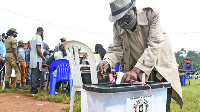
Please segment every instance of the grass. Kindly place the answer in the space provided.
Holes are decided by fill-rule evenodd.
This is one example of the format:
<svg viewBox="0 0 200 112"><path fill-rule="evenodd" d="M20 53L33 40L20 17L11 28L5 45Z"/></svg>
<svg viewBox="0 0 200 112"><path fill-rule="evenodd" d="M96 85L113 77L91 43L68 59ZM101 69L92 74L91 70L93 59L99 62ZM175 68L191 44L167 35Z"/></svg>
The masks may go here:
<svg viewBox="0 0 200 112"><path fill-rule="evenodd" d="M189 82L187 79L186 83L186 86L184 87L182 87L183 104L183 108L181 110L178 104L173 100L172 99L171 106L171 112L200 112L200 80L194 79L190 79L190 86L188 82Z"/></svg>
<svg viewBox="0 0 200 112"><path fill-rule="evenodd" d="M200 80L194 79L189 80L191 81L190 86L188 83L188 79L185 87L182 87L183 99L183 108L181 109L179 105L172 99L171 106L171 112L200 112ZM37 95L33 96L29 94L30 90L30 87L23 87L24 91L15 91L15 87L13 87L13 85L11 90L1 90L1 87L0 89L0 93L6 93L4 92L11 93L23 94L27 96L32 97L38 100L45 101L45 100L53 102L61 102L65 104L70 104L70 98L69 94L64 94L64 90L63 92L61 89L59 93L54 95L54 97L52 97L49 93L49 91L43 91L39 89L38 88L39 92ZM81 96L80 94L76 94L75 98L74 111L75 112L81 112ZM68 106L61 108L64 110L68 110L69 112L69 105Z"/></svg>

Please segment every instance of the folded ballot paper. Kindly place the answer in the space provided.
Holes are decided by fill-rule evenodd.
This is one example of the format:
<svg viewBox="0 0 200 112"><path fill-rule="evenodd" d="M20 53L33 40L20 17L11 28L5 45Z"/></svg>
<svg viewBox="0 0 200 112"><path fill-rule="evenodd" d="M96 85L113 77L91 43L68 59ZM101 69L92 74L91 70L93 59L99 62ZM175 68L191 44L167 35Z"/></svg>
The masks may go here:
<svg viewBox="0 0 200 112"><path fill-rule="evenodd" d="M123 72L118 72L118 74L116 84L120 84L122 78L124 74Z"/></svg>

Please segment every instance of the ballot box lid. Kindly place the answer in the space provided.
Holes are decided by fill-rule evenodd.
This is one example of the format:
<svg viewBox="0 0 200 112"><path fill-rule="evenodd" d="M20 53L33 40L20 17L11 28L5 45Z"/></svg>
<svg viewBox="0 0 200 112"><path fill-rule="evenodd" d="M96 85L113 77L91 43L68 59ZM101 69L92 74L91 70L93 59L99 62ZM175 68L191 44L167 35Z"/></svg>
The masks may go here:
<svg viewBox="0 0 200 112"><path fill-rule="evenodd" d="M89 91L101 93L110 93L123 92L132 91L147 90L151 88L152 89L166 88L170 88L171 86L171 84L167 82L157 82L149 81L144 83L147 83L144 86L138 82L128 83L119 84L107 83L91 84L83 84L83 89L86 89L84 90Z"/></svg>

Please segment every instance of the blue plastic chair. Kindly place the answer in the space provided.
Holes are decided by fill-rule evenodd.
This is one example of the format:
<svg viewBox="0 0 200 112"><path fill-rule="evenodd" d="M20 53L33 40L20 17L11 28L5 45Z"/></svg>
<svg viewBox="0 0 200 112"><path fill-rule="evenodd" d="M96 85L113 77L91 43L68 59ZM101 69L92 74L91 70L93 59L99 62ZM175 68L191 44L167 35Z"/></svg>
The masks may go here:
<svg viewBox="0 0 200 112"><path fill-rule="evenodd" d="M112 69L113 72L118 72L120 68L119 64L116 64L115 68Z"/></svg>
<svg viewBox="0 0 200 112"><path fill-rule="evenodd" d="M189 84L190 86L190 76L186 74L191 74L192 72L191 71L187 71L186 73L185 71L185 76L182 77L182 80L183 86L186 86L186 79L188 79L189 80Z"/></svg>
<svg viewBox="0 0 200 112"><path fill-rule="evenodd" d="M56 60L51 63L49 68L50 70L50 93L52 96L53 97L55 92L55 88L56 82L63 81L70 82L70 95L71 97L72 84L72 80L70 80L70 67L69 60L65 59L58 59L60 60ZM56 66L57 74L57 76L55 77L53 77L53 70Z"/></svg>

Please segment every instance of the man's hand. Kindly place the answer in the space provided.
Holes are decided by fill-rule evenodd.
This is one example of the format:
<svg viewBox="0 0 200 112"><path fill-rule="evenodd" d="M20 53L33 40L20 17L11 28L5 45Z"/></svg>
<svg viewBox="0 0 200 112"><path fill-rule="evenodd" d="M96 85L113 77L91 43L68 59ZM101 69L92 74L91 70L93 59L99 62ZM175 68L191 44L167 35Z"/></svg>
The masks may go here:
<svg viewBox="0 0 200 112"><path fill-rule="evenodd" d="M108 63L109 62L104 61L100 63L99 63L97 67L98 69L98 73L97 74L99 75L97 75L100 81L101 80L103 79L101 78L105 79L106 78L104 74L104 72L105 74L108 68L109 70L110 66Z"/></svg>
<svg viewBox="0 0 200 112"><path fill-rule="evenodd" d="M135 67L136 68L134 68L130 71L125 73L122 78L121 83L123 83L136 82L137 80L137 78L141 71L141 70Z"/></svg>
<svg viewBox="0 0 200 112"><path fill-rule="evenodd" d="M46 64L47 59L46 61L46 58L43 59Z"/></svg>

